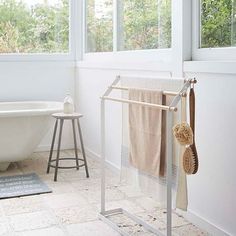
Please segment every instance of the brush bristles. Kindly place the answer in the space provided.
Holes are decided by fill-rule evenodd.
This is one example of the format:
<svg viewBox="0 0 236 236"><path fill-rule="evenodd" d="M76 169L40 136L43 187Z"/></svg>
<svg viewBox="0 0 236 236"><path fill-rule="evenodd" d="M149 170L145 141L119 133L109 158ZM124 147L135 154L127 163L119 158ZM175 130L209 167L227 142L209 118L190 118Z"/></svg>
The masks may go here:
<svg viewBox="0 0 236 236"><path fill-rule="evenodd" d="M198 158L196 157L195 156L193 151L191 147L187 147L185 151L183 157L183 168L186 173L187 174L191 175L192 174L196 174L198 170Z"/></svg>

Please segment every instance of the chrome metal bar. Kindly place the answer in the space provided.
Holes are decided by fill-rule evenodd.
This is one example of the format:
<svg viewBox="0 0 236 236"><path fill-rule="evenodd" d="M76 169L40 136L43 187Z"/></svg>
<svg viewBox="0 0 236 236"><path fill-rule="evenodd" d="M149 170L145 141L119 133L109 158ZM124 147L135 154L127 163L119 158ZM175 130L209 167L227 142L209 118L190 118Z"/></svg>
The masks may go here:
<svg viewBox="0 0 236 236"><path fill-rule="evenodd" d="M103 95L103 96L107 96L112 92L112 88L110 87L117 85L120 81L120 76L116 76L116 78L111 85L112 86L109 86Z"/></svg>
<svg viewBox="0 0 236 236"><path fill-rule="evenodd" d="M112 228L120 234L120 235L125 236L129 236L131 235L126 232L116 224L113 222L108 218L102 214L99 214L99 219L101 220Z"/></svg>
<svg viewBox="0 0 236 236"><path fill-rule="evenodd" d="M131 219L138 224L143 226L144 228L158 236L165 236L161 231L149 224L140 218L121 208L117 208L119 209L114 209L107 211L103 212L105 213L100 213L99 218L107 223L114 229L120 233L120 234L125 236L130 234L126 232L121 228L120 228L113 222L107 217L110 217L114 215L122 214L125 215Z"/></svg>
<svg viewBox="0 0 236 236"><path fill-rule="evenodd" d="M166 130L167 128L166 142L166 146L167 154L166 152L167 158L167 236L171 236L172 234L172 161L173 156L172 153L172 128L173 116L173 112L169 111L167 113L167 125Z"/></svg>
<svg viewBox="0 0 236 236"><path fill-rule="evenodd" d="M179 94L175 96L170 105L171 107L173 106L175 107L179 102L181 98L181 94L186 93L187 93L188 88L191 86L191 80L187 80L189 81L185 81L185 83L181 89L178 93Z"/></svg>
<svg viewBox="0 0 236 236"><path fill-rule="evenodd" d="M126 215L130 218L137 223L142 225L142 226L156 235L160 236L164 236L164 235L159 229L155 228L146 222L132 214L125 210L123 210L123 213Z"/></svg>
<svg viewBox="0 0 236 236"><path fill-rule="evenodd" d="M101 102L101 137L101 213L104 213L105 211L105 186L106 188L105 183L105 163L105 100L102 99Z"/></svg>

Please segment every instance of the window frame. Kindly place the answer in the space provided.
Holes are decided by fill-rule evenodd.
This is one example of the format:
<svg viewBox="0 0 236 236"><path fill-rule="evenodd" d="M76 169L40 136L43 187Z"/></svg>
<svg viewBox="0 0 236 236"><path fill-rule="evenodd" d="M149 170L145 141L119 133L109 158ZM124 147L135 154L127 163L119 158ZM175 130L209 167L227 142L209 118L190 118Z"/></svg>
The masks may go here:
<svg viewBox="0 0 236 236"><path fill-rule="evenodd" d="M192 0L192 52L192 60L199 61L232 61L236 60L236 47L229 47L209 48L200 48L201 32L201 0Z"/></svg>
<svg viewBox="0 0 236 236"><path fill-rule="evenodd" d="M68 53L0 53L0 62L5 62L16 61L14 62L22 61L20 62L28 61L32 62L33 61L70 61L74 59L75 59L76 53L76 45L75 38L76 30L75 21L77 14L78 9L77 8L77 0L68 0L69 2L69 49Z"/></svg>
<svg viewBox="0 0 236 236"><path fill-rule="evenodd" d="M109 52L86 52L87 34L87 26L86 7L84 7L84 12L83 23L84 21L83 33L84 37L83 38L84 43L83 52L83 61L95 61L99 56L99 60L103 62L111 62L111 60L116 63L123 63L131 61L135 63L144 62L150 62L150 63L158 61L161 62L170 62L172 57L173 37L173 13L171 19L172 23L171 28L171 48L150 49L132 50L127 50L119 51L118 48L119 37L118 39L119 31L118 19L119 15L119 0L113 0L113 51ZM173 0L172 1L171 14L173 11Z"/></svg>

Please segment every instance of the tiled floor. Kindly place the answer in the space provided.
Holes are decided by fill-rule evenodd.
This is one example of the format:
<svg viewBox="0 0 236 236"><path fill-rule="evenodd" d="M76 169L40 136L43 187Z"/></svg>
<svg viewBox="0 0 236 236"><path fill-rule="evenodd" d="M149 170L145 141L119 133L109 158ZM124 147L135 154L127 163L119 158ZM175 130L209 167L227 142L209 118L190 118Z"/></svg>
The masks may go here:
<svg viewBox="0 0 236 236"><path fill-rule="evenodd" d="M11 164L7 172L0 173L0 176L7 175L11 175L35 172L53 190L53 193L9 199L0 201L0 235L25 236L63 236L67 235L72 236L115 236L119 234L113 230L106 224L98 220L98 214L100 206L100 174L99 163L92 159L88 159L90 178L86 179L85 172L82 168L78 171L74 170L59 170L58 182L53 182L53 168L47 176L46 170L48 155L47 151L40 153L34 153L30 159L17 163ZM108 179L107 192L107 209L121 207L133 213L147 221L164 232L165 230L165 210L159 208L154 200L139 194L131 190L127 191L127 186L120 185L118 177L111 170L107 170ZM209 235L190 223L176 213L173 213L173 235L190 236ZM132 235L142 236L153 235L123 215L117 215L111 219ZM71 150L60 153L65 156L72 156L73 152ZM67 164L71 164L69 160Z"/></svg>

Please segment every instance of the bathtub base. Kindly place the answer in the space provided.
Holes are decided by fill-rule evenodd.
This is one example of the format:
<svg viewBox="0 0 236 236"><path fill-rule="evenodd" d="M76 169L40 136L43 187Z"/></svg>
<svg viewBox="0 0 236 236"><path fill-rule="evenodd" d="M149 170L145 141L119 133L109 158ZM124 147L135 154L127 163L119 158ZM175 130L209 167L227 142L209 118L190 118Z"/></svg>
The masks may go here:
<svg viewBox="0 0 236 236"><path fill-rule="evenodd" d="M7 170L10 164L10 162L2 162L4 163L0 163L0 171L2 172Z"/></svg>
<svg viewBox="0 0 236 236"><path fill-rule="evenodd" d="M1 136L0 147L0 171L6 171L10 163L18 162L27 159L34 151L40 143L43 138L47 133L50 129L53 123L52 114L62 112L63 104L59 102L50 102L46 101L42 102L30 102L32 101L26 102L0 102L0 132Z"/></svg>

